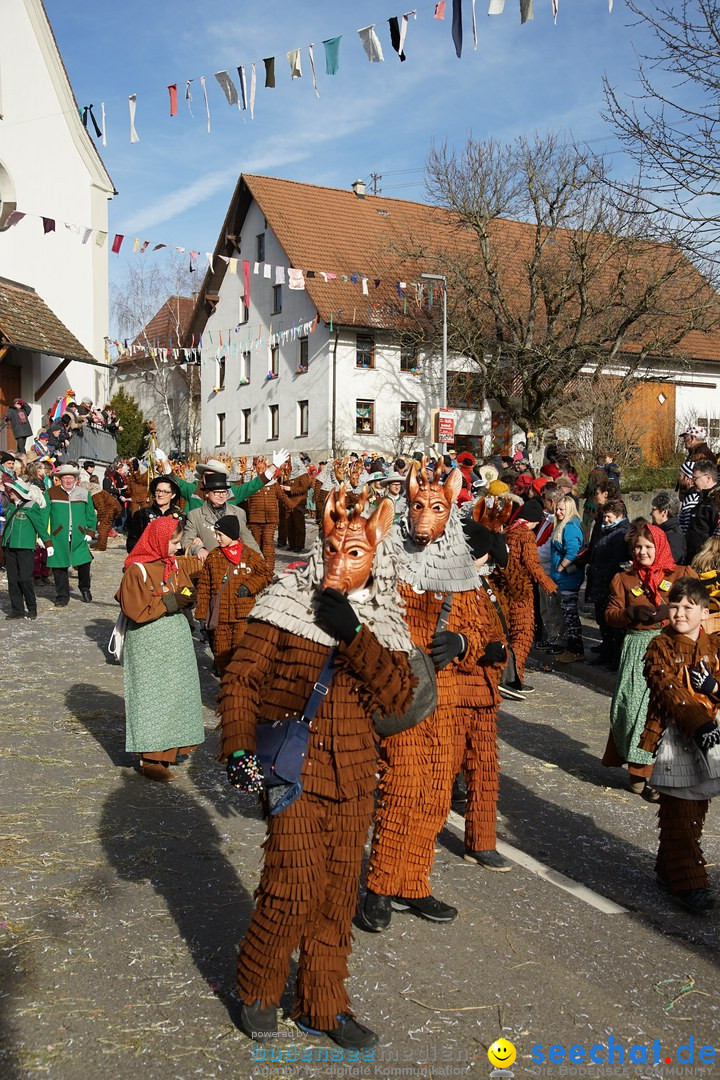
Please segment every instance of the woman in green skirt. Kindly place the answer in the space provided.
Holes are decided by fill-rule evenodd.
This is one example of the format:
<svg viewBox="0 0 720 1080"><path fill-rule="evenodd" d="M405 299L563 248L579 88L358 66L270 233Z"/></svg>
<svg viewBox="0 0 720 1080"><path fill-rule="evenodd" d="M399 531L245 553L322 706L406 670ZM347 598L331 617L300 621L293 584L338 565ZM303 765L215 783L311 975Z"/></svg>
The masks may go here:
<svg viewBox="0 0 720 1080"><path fill-rule="evenodd" d="M649 643L668 623L667 596L675 581L684 576L698 577L691 568L675 566L666 535L660 528L638 519L628 531L626 538L632 557L632 567L615 575L611 583L610 598L605 617L608 625L627 631L623 645L617 681L611 705L611 729L603 760L605 766L628 765L629 790L653 802L657 801L657 794L648 782L653 766L653 756L639 748L638 743L645 725L649 692L643 673L645 652Z"/></svg>
<svg viewBox="0 0 720 1080"><path fill-rule="evenodd" d="M189 624L182 611L194 602L195 592L182 560L176 558L182 535L182 520L177 515L157 518L148 525L126 560L123 580L115 597L128 620L124 649L124 685L126 708L126 750L140 754L140 770L147 779L165 782L174 779L170 767L176 762L178 754L188 753L204 740L200 686L196 658ZM162 686L157 676L160 670L162 674Z"/></svg>

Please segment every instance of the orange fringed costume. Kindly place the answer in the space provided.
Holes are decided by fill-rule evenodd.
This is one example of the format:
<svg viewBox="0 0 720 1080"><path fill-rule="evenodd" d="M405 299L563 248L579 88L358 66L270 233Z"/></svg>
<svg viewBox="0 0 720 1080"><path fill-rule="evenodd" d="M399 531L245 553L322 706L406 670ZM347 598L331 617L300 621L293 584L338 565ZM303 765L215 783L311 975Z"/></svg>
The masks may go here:
<svg viewBox="0 0 720 1080"><path fill-rule="evenodd" d="M688 688L687 669L704 659L715 680L720 679L720 635L707 635L701 630L697 642L666 627L648 646L645 657L644 674L650 691L646 723L638 745L644 750L655 755L664 730L669 723L676 723L690 738L696 730L715 718L717 704L699 693ZM660 835L655 870L667 882L672 893L709 887L700 840L709 800L680 799L661 790L658 817Z"/></svg>
<svg viewBox="0 0 720 1080"><path fill-rule="evenodd" d="M548 594L554 593L558 587L545 572L540 562L534 535L525 525L516 524L505 535L509 553L508 569L506 573L509 577L509 628L518 677L523 682L525 664L533 643L535 630L533 583L537 584Z"/></svg>
<svg viewBox="0 0 720 1080"><path fill-rule="evenodd" d="M108 536L114 522L122 511L122 504L110 492L102 489L91 497L96 510L98 523L97 528L97 542L94 550L101 551L106 551Z"/></svg>
<svg viewBox="0 0 720 1080"><path fill-rule="evenodd" d="M247 619L255 603L255 596L272 581L272 571L262 556L245 544L240 563L235 567L219 547L210 552L205 561L197 585L196 619L206 621L209 617L213 598L222 591L219 602L219 615L217 628L211 632L211 647L220 675L224 672L245 631ZM237 596L238 587L247 587L250 596Z"/></svg>
<svg viewBox="0 0 720 1080"><path fill-rule="evenodd" d="M269 483L253 495L249 497L245 504L249 529L260 549L271 572L275 569L275 538L278 525L279 509L276 483Z"/></svg>

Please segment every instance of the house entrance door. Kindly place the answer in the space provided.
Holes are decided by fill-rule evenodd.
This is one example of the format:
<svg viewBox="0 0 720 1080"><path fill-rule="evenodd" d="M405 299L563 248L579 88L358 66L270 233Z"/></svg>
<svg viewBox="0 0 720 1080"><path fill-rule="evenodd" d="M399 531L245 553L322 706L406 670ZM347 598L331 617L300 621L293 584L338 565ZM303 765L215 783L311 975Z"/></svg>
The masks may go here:
<svg viewBox="0 0 720 1080"><path fill-rule="evenodd" d="M21 393L21 371L19 367L11 366L6 363L0 363L0 418L4 415L13 402ZM0 449L11 451L16 450L16 442L8 423L0 433Z"/></svg>

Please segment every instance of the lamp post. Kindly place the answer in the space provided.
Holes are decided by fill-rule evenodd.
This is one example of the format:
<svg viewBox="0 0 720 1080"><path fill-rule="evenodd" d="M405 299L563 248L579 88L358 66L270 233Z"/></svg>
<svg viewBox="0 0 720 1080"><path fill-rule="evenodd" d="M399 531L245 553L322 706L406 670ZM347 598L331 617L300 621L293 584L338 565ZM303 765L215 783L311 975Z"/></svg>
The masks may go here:
<svg viewBox="0 0 720 1080"><path fill-rule="evenodd" d="M441 405L442 409L447 409L447 298L446 275L422 273L421 278L427 280L441 282L443 287L443 335L442 358L442 401ZM443 454L447 448L447 444L444 440L440 440L442 450Z"/></svg>

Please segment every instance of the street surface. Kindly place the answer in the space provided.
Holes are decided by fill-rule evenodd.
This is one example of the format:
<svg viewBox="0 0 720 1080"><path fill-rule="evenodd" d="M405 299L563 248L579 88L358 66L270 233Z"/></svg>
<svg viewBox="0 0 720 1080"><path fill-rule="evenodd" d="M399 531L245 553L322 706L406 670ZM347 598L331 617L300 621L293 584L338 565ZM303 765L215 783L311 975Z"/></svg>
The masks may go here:
<svg viewBox="0 0 720 1080"><path fill-rule="evenodd" d="M487 1048L502 1035L517 1047L514 1076L712 1076L718 1071L698 1058L701 1045L720 1047L720 991L717 975L719 910L698 918L677 909L654 885L655 808L624 790L624 774L599 765L607 733L609 697L584 684L542 670L528 673L538 691L525 703L505 702L500 721L502 774L498 836L522 863L506 874L489 873L462 860L462 820L453 814L439 840L433 879L434 895L459 907L458 921L446 928L395 913L389 932L373 936L356 929L349 990L358 1016L383 1037L373 1061L354 1061L324 1039L300 1037L291 1023L281 1025L283 1063L253 1060L253 1045L233 1027L225 1002L234 984L235 949L252 910L264 829L253 800L230 789L216 757L214 704L217 687L208 650L198 647L208 738L171 785L152 784L137 774L124 750L122 668L108 663L105 649L118 609L112 598L120 577L124 546L113 540L93 564L93 605L81 604L74 578L70 607L54 609L51 588L38 590L38 622L0 622L2 665L0 851L0 1078L147 1080L202 1077L409 1077L490 1075ZM607 1046L609 1036L626 1052L624 1066L534 1064L532 1046ZM710 807L704 841L706 857L714 868L720 852L717 809ZM648 1064L627 1064L631 1044L648 1044ZM677 1065L675 1051L693 1039L694 1067ZM172 695L159 661L157 693ZM652 1064L652 1040L660 1040L662 1065ZM8 610L3 576L0 603Z"/></svg>

